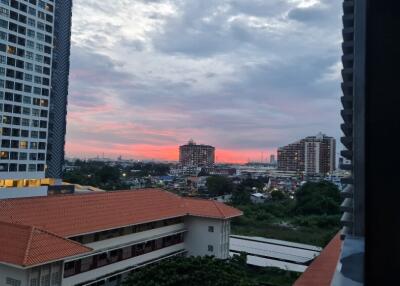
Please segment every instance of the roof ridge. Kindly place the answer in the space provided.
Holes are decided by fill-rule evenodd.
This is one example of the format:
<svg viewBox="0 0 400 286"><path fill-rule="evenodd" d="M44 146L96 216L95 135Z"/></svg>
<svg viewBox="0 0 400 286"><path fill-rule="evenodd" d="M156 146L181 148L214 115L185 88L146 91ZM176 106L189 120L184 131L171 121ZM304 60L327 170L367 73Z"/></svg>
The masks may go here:
<svg viewBox="0 0 400 286"><path fill-rule="evenodd" d="M74 241L63 237L49 231L33 226L31 226L31 231L28 242L26 248L24 258L22 264L24 266L29 265L28 260L30 253L32 242L34 239L35 231L46 234L52 237L81 247L87 250L88 251L92 251L93 249Z"/></svg>
<svg viewBox="0 0 400 286"><path fill-rule="evenodd" d="M25 265L27 264L27 261L30 250L31 244L32 241L35 228L34 226L30 226L31 229L28 241L26 245L25 253L24 256L22 264Z"/></svg>
<svg viewBox="0 0 400 286"><path fill-rule="evenodd" d="M166 191L165 191L160 188L140 188L142 189L129 190L131 189L123 190L118 190L110 192L101 192L85 193L63 194L51 196L47 196L27 197L12 198L4 199L0 200L0 203L8 201L19 201L30 200L28 201L35 200L41 200L58 199L64 197L73 197L82 196L103 195L114 195L119 193L138 192L143 192L151 190L154 191L159 191L168 192Z"/></svg>
<svg viewBox="0 0 400 286"><path fill-rule="evenodd" d="M39 231L63 240L68 242L71 243L78 245L87 249L91 251L93 249L84 245L80 243L67 238L61 236L57 234L47 230L35 227L34 228Z"/></svg>
<svg viewBox="0 0 400 286"><path fill-rule="evenodd" d="M218 205L216 200L212 200L217 209L224 218L225 218L225 215Z"/></svg>

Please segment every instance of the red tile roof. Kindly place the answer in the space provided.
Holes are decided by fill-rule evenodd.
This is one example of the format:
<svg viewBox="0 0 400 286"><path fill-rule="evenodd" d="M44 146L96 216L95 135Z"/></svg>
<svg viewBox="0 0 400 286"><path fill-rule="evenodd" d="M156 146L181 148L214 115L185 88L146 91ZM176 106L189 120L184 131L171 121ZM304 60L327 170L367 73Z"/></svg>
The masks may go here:
<svg viewBox="0 0 400 286"><path fill-rule="evenodd" d="M29 266L36 265L47 262L88 252L93 250L80 244L32 226L27 226L23 225L0 222L0 261L8 263L23 266Z"/></svg>
<svg viewBox="0 0 400 286"><path fill-rule="evenodd" d="M243 213L234 208L219 202L200 199L188 198L183 198L184 206L189 214L193 216L207 217L216 218L229 218L239 216Z"/></svg>
<svg viewBox="0 0 400 286"><path fill-rule="evenodd" d="M4 243L0 243L0 262L7 262L25 266L37 264L57 258L52 256L53 250L59 254L60 258L65 257L89 250L80 245L64 238L109 229L169 218L189 215L221 219L226 219L242 215L241 211L218 202L209 200L182 198L171 193L156 189L148 189L146 190L122 191L101 193L68 195L0 200L0 241L13 241L9 249L13 250L3 249ZM24 256L21 249L29 249L30 256ZM15 236L19 238L14 241ZM30 238L31 234L34 239Z"/></svg>
<svg viewBox="0 0 400 286"><path fill-rule="evenodd" d="M300 277L295 283L294 286L330 286L334 275L339 258L342 244L340 238L340 234L337 234L324 249L321 254L317 257L307 269Z"/></svg>

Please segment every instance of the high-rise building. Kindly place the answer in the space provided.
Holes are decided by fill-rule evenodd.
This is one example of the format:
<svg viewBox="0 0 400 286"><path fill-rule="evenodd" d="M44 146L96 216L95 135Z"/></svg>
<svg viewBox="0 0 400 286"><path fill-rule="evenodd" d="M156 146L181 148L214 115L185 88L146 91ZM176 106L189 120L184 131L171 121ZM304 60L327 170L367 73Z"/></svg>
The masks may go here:
<svg viewBox="0 0 400 286"><path fill-rule="evenodd" d="M399 263L395 259L400 256L398 224L400 226L399 205L399 152L393 151L398 149L398 142L392 139L399 126L399 114L400 98L397 94L399 86L398 72L400 64L399 43L400 1L352 0L343 0L343 22L342 65L342 108L341 113L343 120L341 127L343 134L341 141L345 148L340 154L345 158L339 168L347 171L350 175L342 180L342 184L347 186L340 192L343 199L341 206L343 213L341 217L342 231L326 248L294 285L299 286L334 286L395 285L398 278Z"/></svg>
<svg viewBox="0 0 400 286"><path fill-rule="evenodd" d="M60 179L62 175L62 169L64 161L64 152L66 128L67 102L68 96L69 78L70 58L72 10L72 0L65 0L61 1L57 1L55 7L54 38L54 44L52 70L52 87L50 95L50 114L47 154L47 168L46 173L47 177L52 178Z"/></svg>
<svg viewBox="0 0 400 286"><path fill-rule="evenodd" d="M273 155L270 155L270 164L275 164L276 162L275 155L271 154Z"/></svg>
<svg viewBox="0 0 400 286"><path fill-rule="evenodd" d="M298 141L279 148L277 152L278 168L279 170L286 171L304 172L305 169L304 164L304 154L305 156L304 147L304 141Z"/></svg>
<svg viewBox="0 0 400 286"><path fill-rule="evenodd" d="M325 174L334 171L336 167L336 140L333 138L320 133L315 136L310 136L296 142L280 148L278 150L278 169L284 171L290 171L303 172L306 174Z"/></svg>
<svg viewBox="0 0 400 286"><path fill-rule="evenodd" d="M182 166L210 166L214 165L215 161L215 147L207 145L200 144L196 144L193 140L189 140L188 144L180 146L179 151L179 161Z"/></svg>
<svg viewBox="0 0 400 286"><path fill-rule="evenodd" d="M59 146L65 130L65 111L68 71L69 40L70 36L68 24L71 16L71 1L37 0L5 0L0 2L0 135L1 139L0 160L0 198L47 195L47 186L52 181L45 178L47 166L45 154L49 153L50 173L56 174L60 151ZM52 141L52 149L47 145L50 137ZM48 136L50 130L53 136Z"/></svg>

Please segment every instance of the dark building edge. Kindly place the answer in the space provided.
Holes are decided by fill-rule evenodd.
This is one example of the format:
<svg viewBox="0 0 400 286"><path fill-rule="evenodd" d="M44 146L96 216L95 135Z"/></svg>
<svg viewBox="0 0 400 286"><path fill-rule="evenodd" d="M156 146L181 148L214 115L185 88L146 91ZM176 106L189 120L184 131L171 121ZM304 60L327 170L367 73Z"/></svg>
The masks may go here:
<svg viewBox="0 0 400 286"><path fill-rule="evenodd" d="M50 97L49 132L47 156L47 165L46 176L50 178L55 178L60 179L62 175L62 167L64 163L65 150L66 118L67 114L68 94L69 81L70 59L71 37L72 11L72 0L56 0L55 7L54 46L53 61L52 84L52 89Z"/></svg>

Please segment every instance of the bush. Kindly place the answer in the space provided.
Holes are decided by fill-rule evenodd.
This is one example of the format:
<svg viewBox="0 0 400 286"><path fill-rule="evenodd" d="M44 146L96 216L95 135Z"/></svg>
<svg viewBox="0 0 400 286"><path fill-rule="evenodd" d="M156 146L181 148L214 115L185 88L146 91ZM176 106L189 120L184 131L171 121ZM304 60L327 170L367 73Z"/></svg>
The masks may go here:
<svg viewBox="0 0 400 286"><path fill-rule="evenodd" d="M339 190L336 185L329 182L320 182L316 183L307 183L300 188L296 193L296 202L295 213L303 215L332 215L340 213L340 203L341 199Z"/></svg>

